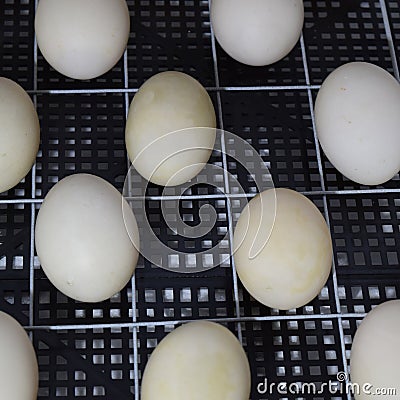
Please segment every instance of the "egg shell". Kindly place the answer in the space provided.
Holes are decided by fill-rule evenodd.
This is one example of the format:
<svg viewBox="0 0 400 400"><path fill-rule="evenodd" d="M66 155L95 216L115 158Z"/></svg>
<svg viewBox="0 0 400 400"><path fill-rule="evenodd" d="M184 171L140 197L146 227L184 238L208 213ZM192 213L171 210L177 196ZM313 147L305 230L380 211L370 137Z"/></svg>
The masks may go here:
<svg viewBox="0 0 400 400"><path fill-rule="evenodd" d="M212 102L207 92L198 81L183 72L167 71L155 75L143 84L134 97L130 106L125 135L127 151L134 167L144 178L156 184L164 186L175 186L188 181L197 175L204 167L210 156L214 146L216 135L216 117Z"/></svg>
<svg viewBox="0 0 400 400"><path fill-rule="evenodd" d="M333 166L345 176L355 182L366 185L376 185L384 183L393 177L400 169L400 159L399 155L400 141L400 85L388 72L373 64L362 62L353 62L341 66L332 72L324 81L318 93L315 105L315 118L318 138L324 152Z"/></svg>
<svg viewBox="0 0 400 400"><path fill-rule="evenodd" d="M234 258L238 276L245 287L254 298L269 307L285 310L301 307L317 296L325 284L330 273L332 261L332 244L329 229L322 215L316 206L304 196L292 190L280 188L267 190L261 193L251 200L242 211L234 231ZM259 249L254 253L253 248Z"/></svg>
<svg viewBox="0 0 400 400"><path fill-rule="evenodd" d="M357 330L352 344L350 361L351 373L351 382L360 385L360 393L355 395L356 399L360 400L397 399L400 394L400 370L399 366L400 352L400 300L393 300L381 304L368 313ZM364 384L373 394L378 389L395 389L398 396L389 396L369 394L363 390Z"/></svg>
<svg viewBox="0 0 400 400"><path fill-rule="evenodd" d="M39 377L38 366L35 352L31 342L27 334L20 324L12 317L4 312L0 311L0 399L25 400L36 400L37 396Z"/></svg>
<svg viewBox="0 0 400 400"><path fill-rule="evenodd" d="M130 29L130 20L129 11L126 0L39 0L35 18L35 29L38 46L45 59L53 68L67 77L83 80L95 78L105 73L115 66L123 54L128 41Z"/></svg>
<svg viewBox="0 0 400 400"><path fill-rule="evenodd" d="M0 186L0 193L9 190L20 182L28 173L34 164L39 147L40 139L40 128L38 116L34 106L29 96L20 85L8 79L0 76Z"/></svg>
<svg viewBox="0 0 400 400"><path fill-rule="evenodd" d="M304 8L302 0L212 0L210 14L214 34L221 47L233 58L242 63L253 66L265 66L276 62L283 58L294 48L300 37L304 20Z"/></svg>
<svg viewBox="0 0 400 400"><path fill-rule="evenodd" d="M182 325L169 334L161 341L153 352L145 368L141 388L141 400L188 400L248 400L250 392L250 370L247 358L242 347L235 336L226 328L216 323L205 321L197 321Z"/></svg>
<svg viewBox="0 0 400 400"><path fill-rule="evenodd" d="M113 186L101 178L88 174L76 174L64 178L51 189L45 198L37 216L35 231L36 250L43 269L50 281L64 294L74 299L87 302L98 302L109 298L123 288L129 282L138 261L139 235L135 217L128 204Z"/></svg>

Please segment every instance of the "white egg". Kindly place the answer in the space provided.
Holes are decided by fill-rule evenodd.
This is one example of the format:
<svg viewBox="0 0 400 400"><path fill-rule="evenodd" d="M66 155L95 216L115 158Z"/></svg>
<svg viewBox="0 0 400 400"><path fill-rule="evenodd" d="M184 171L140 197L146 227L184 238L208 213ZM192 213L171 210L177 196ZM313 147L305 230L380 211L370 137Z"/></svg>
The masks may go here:
<svg viewBox="0 0 400 400"><path fill-rule="evenodd" d="M37 396L39 379L38 366L35 352L26 332L16 320L4 312L0 311L0 399L25 400L36 400Z"/></svg>
<svg viewBox="0 0 400 400"><path fill-rule="evenodd" d="M210 15L215 36L222 48L233 58L242 63L253 66L265 66L278 61L286 56L294 47L300 37L304 20L304 9L303 0L212 0Z"/></svg>
<svg viewBox="0 0 400 400"><path fill-rule="evenodd" d="M249 364L243 349L236 337L226 328L216 323L204 321L196 321L183 325L167 335L157 346L146 365L142 380L141 395L141 400L205 400L249 400L251 379Z"/></svg>
<svg viewBox="0 0 400 400"><path fill-rule="evenodd" d="M40 139L40 129L38 116L31 100L27 93L16 83L6 78L0 77L0 186L0 193L10 189L19 183L27 174L34 164L39 147Z"/></svg>
<svg viewBox="0 0 400 400"><path fill-rule="evenodd" d="M363 62L352 62L339 67L326 78L319 91L315 105L315 115L318 138L323 149L330 162L346 177L358 183L368 185L376 185L381 184L392 178L400 169L400 159L398 150L400 146L400 85L389 73L375 65Z"/></svg>
<svg viewBox="0 0 400 400"><path fill-rule="evenodd" d="M272 308L286 310L303 306L316 297L327 281L331 269L332 257L332 244L329 229L322 215L316 206L304 196L292 190L286 189L271 189L263 192L251 200L242 211L234 232L234 259L238 275L244 286L255 299Z"/></svg>
<svg viewBox="0 0 400 400"><path fill-rule="evenodd" d="M109 298L123 288L129 281L134 271L138 258L139 235L135 217L128 204L113 186L101 178L87 174L75 174L61 180L49 191L42 204L37 217L35 232L36 250L43 269L50 281L64 294L74 299L89 302L98 302Z"/></svg>
<svg viewBox="0 0 400 400"><path fill-rule="evenodd" d="M125 0L40 0L37 8L35 20L35 29L38 46L44 57L54 69L68 77L81 80L95 78L105 73L115 66L123 54L128 41L130 29L130 20L129 11Z"/></svg>
<svg viewBox="0 0 400 400"><path fill-rule="evenodd" d="M368 313L357 330L352 344L350 364L351 370L351 380L353 384L358 384L360 388L360 393L355 395L357 400L398 399L400 394L400 370L399 366L400 352L400 300L393 300L381 304ZM379 395L378 390L387 390L395 388L397 395Z"/></svg>
<svg viewBox="0 0 400 400"><path fill-rule="evenodd" d="M168 71L157 74L146 81L135 95L130 107L125 135L128 154L136 170L146 179L156 184L167 186L174 186L188 181L197 175L208 161L215 143L216 134L215 130L216 118L212 102L207 92L198 81L186 74L180 72ZM198 127L204 127L210 129L194 129Z"/></svg>

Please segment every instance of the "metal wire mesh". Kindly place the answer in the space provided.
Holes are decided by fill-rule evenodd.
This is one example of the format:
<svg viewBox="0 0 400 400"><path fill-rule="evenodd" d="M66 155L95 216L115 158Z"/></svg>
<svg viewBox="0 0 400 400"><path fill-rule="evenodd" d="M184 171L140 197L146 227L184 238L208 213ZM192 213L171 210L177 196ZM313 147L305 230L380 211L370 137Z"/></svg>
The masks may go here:
<svg viewBox="0 0 400 400"><path fill-rule="evenodd" d="M242 341L250 361L253 381L251 399L256 400L286 398L281 395L262 395L256 391L257 384L267 377L270 382L326 382L340 371L347 372L352 338L360 319L376 304L399 297L400 193L398 175L386 184L371 188L354 184L336 171L321 152L315 136L313 105L319 85L329 72L344 62L358 60L372 61L399 77L397 53L400 49L400 7L398 1L384 0L305 1L305 24L302 38L288 57L270 67L258 68L245 67L228 57L215 41L210 25L208 0L128 0L133 31L124 58L108 73L96 80L79 82L65 78L51 68L37 50L33 28L36 0L0 0L0 74L18 82L32 95L41 120L42 140L36 164L31 173L15 188L0 195L0 308L14 316L31 334L38 356L40 371L39 399L93 397L112 399L139 399L140 381L147 359L159 341L181 321L208 318L226 324ZM269 164L276 186L289 187L304 193L320 208L330 227L334 248L334 268L326 286L315 300L300 309L282 312L265 307L251 298L236 277L233 260L205 273L178 275L152 266L148 261L140 260L135 276L127 287L107 301L97 304L83 304L65 297L52 286L41 270L34 248L34 221L43 197L58 180L71 173L90 172L105 178L121 190L128 166L123 131L129 104L138 87L153 74L168 69L183 71L198 79L210 93L219 117L219 127L233 132L248 141ZM218 241L238 217L244 197L236 196L233 184L226 174L220 178L229 195L223 198L210 191L189 193L182 208L189 221L196 222L200 201L206 197L216 208L219 218L203 245ZM250 198L256 190L242 167L226 156L216 152L210 161L236 176ZM151 185L146 195L150 212L164 239L173 241L160 218L160 188ZM352 396L325 394L316 398L341 399ZM230 143L223 138L220 147L229 149Z"/></svg>

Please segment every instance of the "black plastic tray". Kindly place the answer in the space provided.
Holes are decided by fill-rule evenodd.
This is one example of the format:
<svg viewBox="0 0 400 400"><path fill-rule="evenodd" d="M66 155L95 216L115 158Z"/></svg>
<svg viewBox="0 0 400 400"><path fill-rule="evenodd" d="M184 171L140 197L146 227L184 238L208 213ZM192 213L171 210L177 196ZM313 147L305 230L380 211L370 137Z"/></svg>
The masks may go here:
<svg viewBox="0 0 400 400"><path fill-rule="evenodd" d="M267 377L270 382L334 382L339 371L347 372L352 339L358 323L371 307L386 300L400 297L400 199L399 176L382 186L369 188L351 183L334 169L317 147L313 130L312 106L319 86L328 73L343 63L356 60L371 61L399 77L396 54L400 49L400 2L388 0L375 1L369 0L305 1L305 23L302 39L284 60L265 68L246 67L234 61L215 43L210 30L208 1L142 0L128 2L131 14L132 30L127 53L111 72L93 81L78 82L64 77L52 70L35 47L34 34L35 0L0 0L0 74L19 82L33 96L41 120L42 140L35 168L16 188L0 195L0 308L14 316L32 335L40 366L39 399L74 398L139 399L141 376L149 355L160 340L181 321L209 318L224 323L241 338L252 366L252 400L288 398L347 399L347 394L324 394L303 396L257 393L257 385ZM110 300L97 304L81 304L65 297L53 287L42 272L33 247L33 227L36 214L46 193L62 177L79 172L90 172L105 178L121 190L128 166L124 143L124 127L127 108L137 88L150 76L166 69L183 71L195 77L208 89L220 118L219 126L249 141L269 163L276 186L292 188L304 193L315 202L330 224L334 247L334 271L319 297L303 308L286 312L272 310L251 299L233 274L230 262L202 274L178 275L155 267L141 259L132 283ZM233 196L228 199L208 198L218 211L219 220L207 239L216 242L229 227L228 200L234 212L240 209L242 200ZM253 184L239 165L214 154L212 161L234 173L249 194L254 192ZM197 221L199 202L194 197L183 211ZM160 214L160 203L150 198L152 214ZM164 239L169 240L168 231L161 220L159 227ZM152 187L149 192L152 197L161 194L159 187Z"/></svg>

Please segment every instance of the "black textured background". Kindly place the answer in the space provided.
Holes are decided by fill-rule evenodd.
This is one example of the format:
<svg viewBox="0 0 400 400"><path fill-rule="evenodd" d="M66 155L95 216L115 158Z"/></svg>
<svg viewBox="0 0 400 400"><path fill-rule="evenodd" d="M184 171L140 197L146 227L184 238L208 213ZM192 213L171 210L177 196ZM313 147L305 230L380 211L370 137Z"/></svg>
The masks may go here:
<svg viewBox="0 0 400 400"><path fill-rule="evenodd" d="M217 44L214 56L210 29L208 0L128 0L132 27L126 59L126 71L123 58L110 72L92 81L77 81L66 78L53 70L38 52L35 68L34 21L35 0L0 0L0 75L13 79L29 91L36 103L41 122L42 139L35 169L16 187L0 195L0 309L10 313L31 332L40 367L39 399L76 398L134 399L139 391L140 379L148 357L156 345L179 321L206 318L219 319L237 334L239 328L252 370L252 400L279 399L282 395L259 395L255 388L266 376L270 382L328 382L349 362L352 337L364 313L383 301L400 297L399 251L400 233L400 199L399 176L377 188L367 188L350 182L334 169L324 156L319 160L314 138L311 107L320 84L330 71L345 62L357 60L370 61L394 73L390 44L385 30L390 29L393 36L393 50L400 53L400 6L398 1L323 0L305 0L305 22L302 40L285 59L271 66L258 68L245 66L231 59ZM135 280L108 301L96 304L83 304L67 298L53 287L42 272L33 248L32 225L43 197L58 180L72 173L89 172L103 177L121 190L127 169L124 135L126 108L138 87L153 74L169 69L186 72L196 78L208 89L217 111L221 115L220 126L248 141L269 164L276 186L292 188L306 193L329 219L334 247L335 272L317 298L300 309L282 312L265 307L252 299L239 282L235 292L236 281L229 262L204 273L181 275L159 269L140 258ZM218 212L218 222L202 242L190 243L178 240L167 228L160 214L160 201L147 199L149 214L164 240L181 249L200 250L219 241L230 228L229 207L234 221L244 204L241 198L225 198L209 199ZM254 194L254 184L242 167L228 157L227 167L249 194ZM194 198L181 204L181 211L194 225L198 220L199 200ZM314 399L343 399L347 396L325 393ZM216 151L210 162L223 167L223 157ZM213 189L196 188L191 194L216 194ZM161 195L161 188L150 186L147 195ZM381 4L387 8L388 20L383 19ZM214 72L218 65L219 87Z"/></svg>

